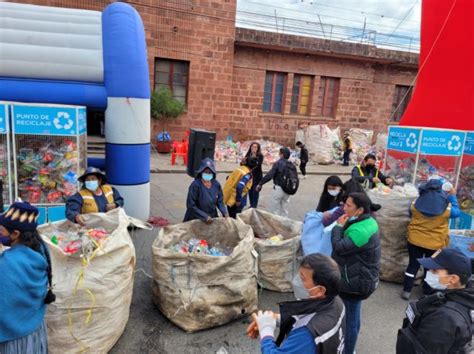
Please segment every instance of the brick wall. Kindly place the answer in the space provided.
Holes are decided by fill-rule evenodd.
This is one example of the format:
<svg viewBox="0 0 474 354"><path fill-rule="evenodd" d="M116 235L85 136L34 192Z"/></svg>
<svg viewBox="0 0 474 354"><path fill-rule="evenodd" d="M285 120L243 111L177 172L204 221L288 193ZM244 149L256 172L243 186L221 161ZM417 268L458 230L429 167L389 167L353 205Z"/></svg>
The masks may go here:
<svg viewBox="0 0 474 354"><path fill-rule="evenodd" d="M398 67L392 64L381 64L374 61L361 60L361 57L347 58L330 57L320 53L295 53L273 48L247 46L243 43L237 43L235 53L232 92L232 108L229 126L234 134L251 139L262 137L288 144L294 142L295 133L297 129L309 124L327 124L331 127L340 126L343 131L352 127L371 129L377 132L385 130L390 117L395 85L411 85L416 73L416 68ZM287 72L286 98L282 114L262 113L265 76L266 71ZM340 78L340 84L336 116L332 118L315 115L321 75ZM290 108L294 74L314 75L310 115L303 115L290 114Z"/></svg>
<svg viewBox="0 0 474 354"><path fill-rule="evenodd" d="M418 56L414 54L381 49L356 43L345 43L319 39L235 28L236 0L132 0L127 2L134 6L140 14L145 25L150 75L150 88L153 89L155 57L189 61L187 113L167 126L173 137L180 140L187 128L194 127L216 130L220 139L230 134L239 139L262 137L284 143L293 142L295 132L299 127L309 124L325 123L332 127L339 126L344 130L353 127L369 128L378 131L384 130L390 116L395 84L410 85L416 75ZM265 75L267 70L287 72L287 78L285 108L282 114L262 113ZM290 114L291 93L294 73L314 75L312 104L309 117ZM315 116L320 76L340 77L340 88L336 114L334 118ZM27 0L18 2L54 6L89 9L101 11L112 1L104 0ZM156 134L162 126L152 120L152 135Z"/></svg>

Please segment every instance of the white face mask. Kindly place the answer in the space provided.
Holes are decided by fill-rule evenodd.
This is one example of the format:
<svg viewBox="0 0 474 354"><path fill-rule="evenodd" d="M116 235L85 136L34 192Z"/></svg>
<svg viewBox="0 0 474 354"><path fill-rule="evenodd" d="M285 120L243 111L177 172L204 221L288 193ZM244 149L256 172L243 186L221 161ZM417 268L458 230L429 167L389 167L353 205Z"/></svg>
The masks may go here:
<svg viewBox="0 0 474 354"><path fill-rule="evenodd" d="M425 278L425 282L432 288L438 290L443 290L447 289L447 285L440 283L439 279L439 275L436 274L430 271L428 271Z"/></svg>
<svg viewBox="0 0 474 354"><path fill-rule="evenodd" d="M315 289L321 286L319 285L315 286L309 289L306 288L303 283L299 274L297 274L293 280L292 285L295 297L298 300L307 299L312 297L309 292L314 289Z"/></svg>
<svg viewBox="0 0 474 354"><path fill-rule="evenodd" d="M328 194L329 194L334 197L337 197L335 196L339 195L340 191L340 189L337 189L333 190L328 190Z"/></svg>

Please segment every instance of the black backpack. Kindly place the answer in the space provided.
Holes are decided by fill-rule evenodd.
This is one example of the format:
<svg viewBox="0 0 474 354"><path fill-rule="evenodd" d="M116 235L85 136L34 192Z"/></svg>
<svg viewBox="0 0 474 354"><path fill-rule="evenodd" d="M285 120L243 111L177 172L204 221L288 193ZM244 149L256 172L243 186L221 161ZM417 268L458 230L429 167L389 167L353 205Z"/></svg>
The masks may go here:
<svg viewBox="0 0 474 354"><path fill-rule="evenodd" d="M298 173L295 165L291 161L287 161L283 169L280 180L281 182L280 186L286 194L293 195L297 192L299 186L299 182Z"/></svg>

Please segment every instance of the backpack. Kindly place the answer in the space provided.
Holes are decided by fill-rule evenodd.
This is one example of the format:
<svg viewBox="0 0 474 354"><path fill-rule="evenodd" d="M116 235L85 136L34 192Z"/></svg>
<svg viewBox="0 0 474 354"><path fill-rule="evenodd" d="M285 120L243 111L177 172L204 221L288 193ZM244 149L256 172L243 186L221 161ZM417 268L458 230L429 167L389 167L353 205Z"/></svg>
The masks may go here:
<svg viewBox="0 0 474 354"><path fill-rule="evenodd" d="M280 182L280 186L286 194L293 195L297 192L299 186L299 182L298 173L295 165L291 161L287 161L283 169L281 176Z"/></svg>

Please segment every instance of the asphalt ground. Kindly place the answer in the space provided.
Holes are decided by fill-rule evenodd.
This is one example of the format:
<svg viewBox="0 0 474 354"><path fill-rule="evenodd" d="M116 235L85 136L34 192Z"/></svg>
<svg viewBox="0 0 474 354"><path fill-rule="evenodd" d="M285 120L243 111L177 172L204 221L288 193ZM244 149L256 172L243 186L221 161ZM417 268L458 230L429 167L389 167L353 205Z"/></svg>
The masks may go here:
<svg viewBox="0 0 474 354"><path fill-rule="evenodd" d="M131 233L136 248L137 266L130 317L125 331L110 353L216 353L223 348L229 353L259 353L259 341L247 339L245 330L249 322L247 317L219 327L191 334L187 334L163 316L152 301L152 280L147 276L152 275L152 257L151 246L160 229L150 231L136 230ZM379 287L373 295L362 304L362 325L356 349L358 353L394 353L397 331L401 325L407 303L400 298L401 285L381 282ZM165 217L172 223L181 222L185 212L185 203L188 186L193 180L185 174L155 173L152 177L151 215ZM300 188L296 195L290 198L290 218L302 221L306 212L315 208L325 180L327 176L312 175L300 182ZM259 297L259 308L277 310L279 302L293 299L292 293L280 293L262 290ZM260 207L265 210L272 189L269 182L263 189L261 196ZM413 298L422 293L418 286L414 291ZM223 183L226 175L221 173L217 178ZM349 177L344 175L343 181Z"/></svg>

